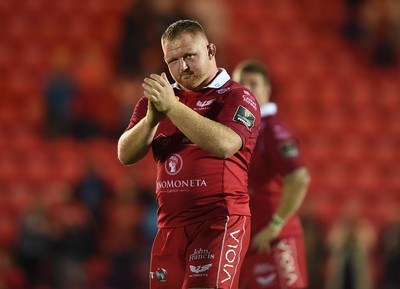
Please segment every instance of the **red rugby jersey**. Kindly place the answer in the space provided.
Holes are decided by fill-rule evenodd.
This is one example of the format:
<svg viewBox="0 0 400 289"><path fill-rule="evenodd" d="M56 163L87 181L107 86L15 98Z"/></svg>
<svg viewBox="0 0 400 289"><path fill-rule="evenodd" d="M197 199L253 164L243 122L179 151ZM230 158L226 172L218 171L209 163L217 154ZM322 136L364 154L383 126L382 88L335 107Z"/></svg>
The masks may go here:
<svg viewBox="0 0 400 289"><path fill-rule="evenodd" d="M174 90L180 101L201 115L221 123L233 129L242 139L243 147L232 157L225 159L218 158L214 155L203 150L193 143L167 118L160 123L152 143L152 152L157 165L156 195L159 207L158 212L158 227L176 227L219 216L234 215L250 215L247 190L248 179L247 175L249 164L259 131L260 115L259 107L255 98L248 89L233 81L225 70L221 69L216 78L200 92L186 92L179 89L174 83ZM139 122L146 115L147 107L147 99L143 97L136 106L127 130Z"/></svg>
<svg viewBox="0 0 400 289"><path fill-rule="evenodd" d="M267 225L271 218L276 211L281 198L281 193L284 175L304 166L304 162L299 152L298 146L298 142L292 131L277 113L277 106L273 103L269 103L261 107L261 122L259 135L256 146L253 152L253 157L250 165L249 174L249 183L250 205L252 216L252 234L256 233L262 228ZM297 234L301 232L300 220L295 214L287 223L281 232L281 236Z"/></svg>

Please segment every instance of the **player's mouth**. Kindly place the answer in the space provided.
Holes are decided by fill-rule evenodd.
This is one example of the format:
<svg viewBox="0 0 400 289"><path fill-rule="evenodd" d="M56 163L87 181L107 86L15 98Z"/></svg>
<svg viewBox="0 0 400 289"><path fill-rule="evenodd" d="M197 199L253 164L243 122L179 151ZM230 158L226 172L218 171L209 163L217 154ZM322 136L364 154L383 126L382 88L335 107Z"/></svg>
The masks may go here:
<svg viewBox="0 0 400 289"><path fill-rule="evenodd" d="M186 72L188 73L182 73L181 76L182 79L186 79L191 77L192 75L192 73L190 72Z"/></svg>

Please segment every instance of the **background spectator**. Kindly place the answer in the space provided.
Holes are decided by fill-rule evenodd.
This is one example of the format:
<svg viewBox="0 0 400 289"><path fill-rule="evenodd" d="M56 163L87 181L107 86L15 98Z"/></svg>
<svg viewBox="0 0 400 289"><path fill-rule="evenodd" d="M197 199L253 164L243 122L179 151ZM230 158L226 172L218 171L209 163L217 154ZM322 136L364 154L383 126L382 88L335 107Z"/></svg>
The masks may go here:
<svg viewBox="0 0 400 289"><path fill-rule="evenodd" d="M98 226L101 221L101 213L104 203L106 199L111 193L111 189L107 183L104 179L100 171L101 167L93 160L88 160L85 169L85 175L78 182L77 186L75 190L77 198L82 201L89 210L94 219Z"/></svg>
<svg viewBox="0 0 400 289"><path fill-rule="evenodd" d="M347 12L344 27L345 35L352 41L360 43L362 47L366 48L368 58L372 65L379 66L394 66L398 60L398 51L400 39L400 3L396 0L346 0Z"/></svg>
<svg viewBox="0 0 400 289"><path fill-rule="evenodd" d="M71 57L67 49L61 48L55 52L52 58L51 68L49 70L49 74L47 80L44 94L46 99L46 114L47 134L50 136L61 136L71 134L74 120L73 109L73 105L76 97L77 89L71 66Z"/></svg>
<svg viewBox="0 0 400 289"><path fill-rule="evenodd" d="M382 249L383 261L383 269L382 284L383 288L388 289L400 289L400 277L398 273L398 269L400 268L400 217L398 213L400 207L400 203L394 203L393 206L388 208L388 221L383 233L382 243L379 245Z"/></svg>
<svg viewBox="0 0 400 289"><path fill-rule="evenodd" d="M359 204L353 200L346 204L342 213L334 223L327 237L327 241L328 251L326 289L368 289L373 287L372 249L376 241L376 233L371 223L362 217Z"/></svg>
<svg viewBox="0 0 400 289"><path fill-rule="evenodd" d="M15 250L17 262L24 271L26 277L27 285L31 288L38 286L50 286L52 283L52 257L55 252L56 234L55 225L49 213L48 204L42 199L38 199L37 201L30 211L22 217L19 239Z"/></svg>
<svg viewBox="0 0 400 289"><path fill-rule="evenodd" d="M160 73L166 69L164 62L162 53L160 53L160 38L166 26L175 21L182 18L187 18L184 13L182 6L183 1L179 0L139 0L133 2L126 14L123 23L122 33L118 57L117 66L118 72L127 77L138 77L141 79L151 73Z"/></svg>

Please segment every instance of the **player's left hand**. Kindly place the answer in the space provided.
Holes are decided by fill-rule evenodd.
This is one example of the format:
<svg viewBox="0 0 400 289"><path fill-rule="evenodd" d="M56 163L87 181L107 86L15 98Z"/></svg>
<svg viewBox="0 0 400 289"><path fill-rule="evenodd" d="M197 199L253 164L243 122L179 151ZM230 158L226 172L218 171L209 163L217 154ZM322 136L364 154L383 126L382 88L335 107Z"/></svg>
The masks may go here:
<svg viewBox="0 0 400 289"><path fill-rule="evenodd" d="M172 87L169 82L165 73L160 74L162 75L151 74L149 78L145 78L142 86L144 89L144 93L145 97L149 99L154 105L158 111L166 114L178 101L175 95Z"/></svg>
<svg viewBox="0 0 400 289"><path fill-rule="evenodd" d="M269 224L256 234L252 239L251 244L251 248L258 251L260 253L270 253L271 251L271 245L272 241L276 239L276 238L279 234L281 230L281 229L271 224Z"/></svg>

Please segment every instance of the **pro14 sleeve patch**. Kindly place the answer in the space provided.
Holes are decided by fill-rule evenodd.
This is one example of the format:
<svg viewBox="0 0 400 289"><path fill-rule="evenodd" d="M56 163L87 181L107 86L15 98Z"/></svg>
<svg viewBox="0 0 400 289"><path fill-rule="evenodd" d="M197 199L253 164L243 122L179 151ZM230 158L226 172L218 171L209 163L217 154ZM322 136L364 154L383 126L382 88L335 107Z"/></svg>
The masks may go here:
<svg viewBox="0 0 400 289"><path fill-rule="evenodd" d="M246 108L240 105L237 110L233 119L238 122L240 122L244 124L250 131L253 126L254 126L255 118L255 116Z"/></svg>
<svg viewBox="0 0 400 289"><path fill-rule="evenodd" d="M298 150L296 142L292 140L287 140L287 141L280 143L279 146L280 151L285 158L287 159L291 158L296 157L299 155L299 150Z"/></svg>

